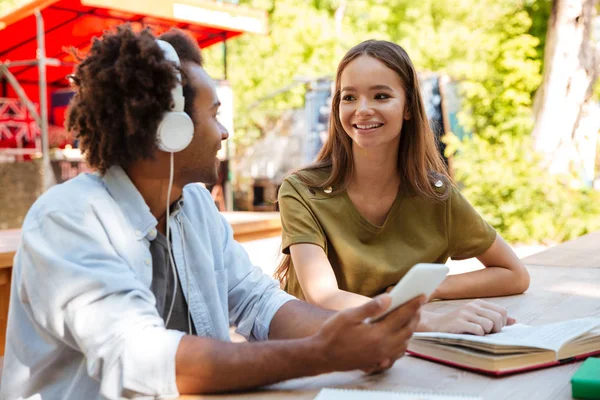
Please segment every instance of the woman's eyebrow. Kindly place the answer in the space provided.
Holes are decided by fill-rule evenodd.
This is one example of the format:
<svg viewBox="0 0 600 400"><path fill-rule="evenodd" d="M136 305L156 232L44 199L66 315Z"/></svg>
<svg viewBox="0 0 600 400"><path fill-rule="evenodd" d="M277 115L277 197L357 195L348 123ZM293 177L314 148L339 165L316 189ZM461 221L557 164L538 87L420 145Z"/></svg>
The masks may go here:
<svg viewBox="0 0 600 400"><path fill-rule="evenodd" d="M390 87L386 85L374 85L369 88L369 90L387 90L391 91L394 90Z"/></svg>
<svg viewBox="0 0 600 400"><path fill-rule="evenodd" d="M380 85L374 85L369 88L369 90L387 90L392 91L394 90L390 87L386 85ZM347 86L341 89L342 93L344 91L356 91L356 88L351 86Z"/></svg>

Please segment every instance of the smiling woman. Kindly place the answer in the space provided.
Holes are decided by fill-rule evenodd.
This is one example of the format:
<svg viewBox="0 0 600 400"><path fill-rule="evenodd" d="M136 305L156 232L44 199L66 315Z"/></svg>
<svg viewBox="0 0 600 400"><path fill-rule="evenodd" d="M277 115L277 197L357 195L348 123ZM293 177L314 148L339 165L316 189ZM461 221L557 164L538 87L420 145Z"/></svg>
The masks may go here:
<svg viewBox="0 0 600 400"><path fill-rule="evenodd" d="M529 286L529 277L525 268L508 246L460 193L447 172L425 113L416 72L408 55L401 47L391 42L370 40L362 43L349 50L338 66L328 138L315 163L292 174L283 182L279 194L283 235L282 247L285 257L275 273L288 292L324 308L338 310L360 305L396 284L413 265L420 263L445 263L449 257L460 259L477 257L488 269L448 277L432 296L445 299L483 297L521 293ZM479 300L448 314L426 314L418 329L481 334L498 330L511 321L502 307Z"/></svg>
<svg viewBox="0 0 600 400"><path fill-rule="evenodd" d="M366 55L362 55L349 64L342 75L341 84L340 120L345 131L358 147L355 151L379 146L385 144L391 156L397 158L397 154L392 154L398 151L403 120L410 120L410 113L407 109L405 92L401 79L396 73L374 58ZM371 71L381 83L372 85L373 81L364 71ZM356 86L346 86L351 82Z"/></svg>

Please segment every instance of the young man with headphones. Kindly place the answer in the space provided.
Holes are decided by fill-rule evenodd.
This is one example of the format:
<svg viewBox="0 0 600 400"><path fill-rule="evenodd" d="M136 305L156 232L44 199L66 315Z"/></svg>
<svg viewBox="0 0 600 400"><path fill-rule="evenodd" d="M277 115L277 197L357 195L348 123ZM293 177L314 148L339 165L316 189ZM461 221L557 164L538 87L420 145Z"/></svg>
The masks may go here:
<svg viewBox="0 0 600 400"><path fill-rule="evenodd" d="M76 133L89 164L98 171L93 174L83 174L46 192L31 208L23 225L22 243L15 257L1 392L1 399L33 398L50 399L115 399L125 397L173 398L180 393L218 392L247 389L297 377L358 368L368 372L385 370L402 355L418 320L422 297L406 304L379 322L367 324L364 319L378 315L391 304L386 294L359 308L334 313L313 307L282 292L276 283L251 264L242 247L233 240L231 228L216 209L208 191L194 182L213 183L217 177L217 152L228 133L216 118L219 105L214 83L204 71L198 46L181 32L172 31L156 39L147 30L135 34L127 24L95 41L88 56L82 60L72 78L75 92L68 114L68 127ZM230 325L249 340L248 344L229 342Z"/></svg>

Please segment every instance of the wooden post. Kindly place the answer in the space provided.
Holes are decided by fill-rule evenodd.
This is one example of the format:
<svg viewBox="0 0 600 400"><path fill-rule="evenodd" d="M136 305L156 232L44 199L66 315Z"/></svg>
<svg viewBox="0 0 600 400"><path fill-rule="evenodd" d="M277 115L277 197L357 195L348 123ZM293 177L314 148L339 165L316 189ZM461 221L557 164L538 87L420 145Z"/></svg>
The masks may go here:
<svg viewBox="0 0 600 400"><path fill-rule="evenodd" d="M10 294L11 284L12 268L0 268L0 356L4 355L5 346L8 315Z"/></svg>

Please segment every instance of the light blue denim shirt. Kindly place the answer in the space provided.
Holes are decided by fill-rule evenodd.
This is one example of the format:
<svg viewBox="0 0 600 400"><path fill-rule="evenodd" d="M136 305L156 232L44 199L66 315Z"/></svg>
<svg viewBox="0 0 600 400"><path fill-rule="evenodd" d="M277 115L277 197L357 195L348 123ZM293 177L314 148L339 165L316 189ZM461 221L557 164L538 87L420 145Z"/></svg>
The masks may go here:
<svg viewBox="0 0 600 400"><path fill-rule="evenodd" d="M183 332L167 330L155 307L155 299L151 291L152 261L149 246L156 233L157 222L140 194L122 169L114 166L103 175L84 174L53 188L38 199L27 215L22 230L22 243L15 256L0 399L32 398L37 399L113 399L121 397L172 398L178 395L175 377L175 355ZM185 186L183 199L170 219L173 255L183 290L198 335L229 341L229 326L236 326L239 333L251 340L267 340L271 319L282 305L293 298L280 290L277 283L252 265L244 249L233 240L231 227L218 212L208 191L199 184Z"/></svg>

